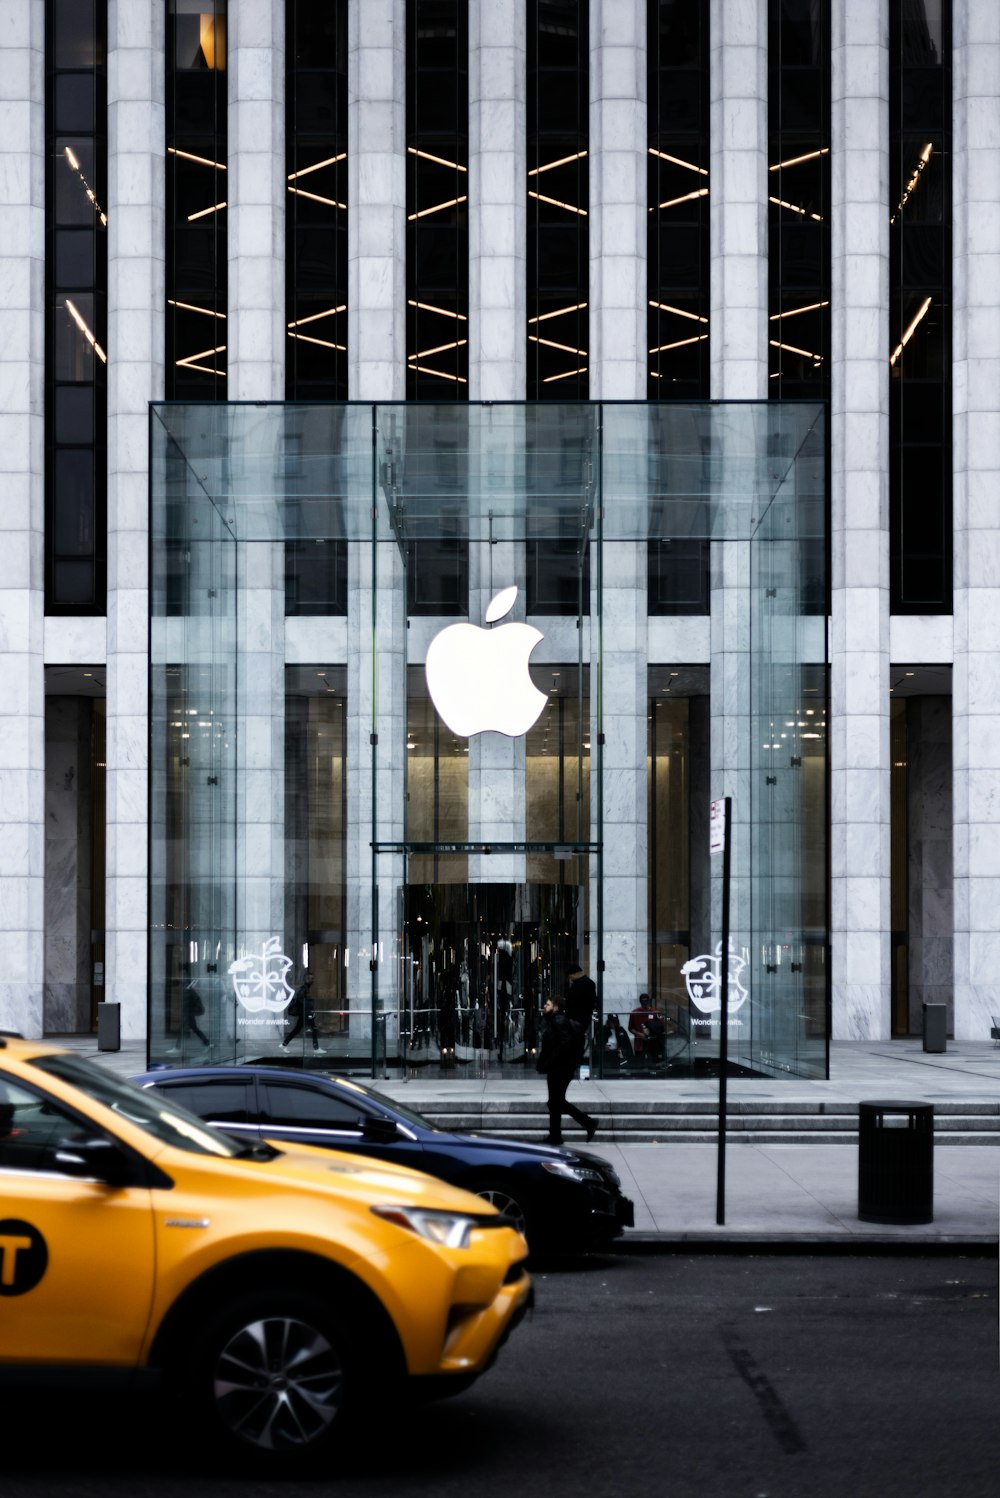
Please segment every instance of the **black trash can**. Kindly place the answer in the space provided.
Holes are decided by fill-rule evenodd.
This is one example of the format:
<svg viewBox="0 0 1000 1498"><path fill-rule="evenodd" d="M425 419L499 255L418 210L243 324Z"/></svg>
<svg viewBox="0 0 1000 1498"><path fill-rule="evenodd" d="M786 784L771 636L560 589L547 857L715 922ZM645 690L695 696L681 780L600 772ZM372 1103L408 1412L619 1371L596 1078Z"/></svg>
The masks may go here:
<svg viewBox="0 0 1000 1498"><path fill-rule="evenodd" d="M927 1103L874 1101L859 1103L859 1164L858 1217L863 1221L891 1224L921 1224L933 1221L933 1105Z"/></svg>
<svg viewBox="0 0 1000 1498"><path fill-rule="evenodd" d="M97 1007L98 1015L98 1051L120 1051L120 1002L100 1002Z"/></svg>
<svg viewBox="0 0 1000 1498"><path fill-rule="evenodd" d="M929 1053L945 1053L947 1044L947 1005L943 1003L926 1003L922 1005L923 1025L923 1051Z"/></svg>

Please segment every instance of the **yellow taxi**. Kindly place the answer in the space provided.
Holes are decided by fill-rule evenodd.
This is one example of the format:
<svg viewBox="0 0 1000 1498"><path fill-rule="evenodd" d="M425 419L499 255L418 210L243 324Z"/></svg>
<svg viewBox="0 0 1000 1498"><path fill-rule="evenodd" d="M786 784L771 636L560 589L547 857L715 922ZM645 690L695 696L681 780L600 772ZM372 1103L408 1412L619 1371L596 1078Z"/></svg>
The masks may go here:
<svg viewBox="0 0 1000 1498"><path fill-rule="evenodd" d="M245 1146L155 1094L141 1091L91 1062L43 1043L0 1036L0 1382L53 1377L155 1379L187 1403L188 1414L216 1438L267 1462L290 1465L315 1456L345 1430L372 1390L405 1379L411 1392L439 1395L459 1391L483 1372L532 1300L525 1241L512 1224L479 1198L418 1172L305 1147L286 1153L264 1143Z"/></svg>

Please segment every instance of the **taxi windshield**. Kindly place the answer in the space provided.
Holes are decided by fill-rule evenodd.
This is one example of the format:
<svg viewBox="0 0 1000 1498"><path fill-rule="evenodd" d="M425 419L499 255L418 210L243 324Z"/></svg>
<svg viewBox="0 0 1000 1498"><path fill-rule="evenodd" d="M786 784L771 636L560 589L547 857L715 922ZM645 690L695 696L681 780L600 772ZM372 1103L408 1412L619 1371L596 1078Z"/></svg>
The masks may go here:
<svg viewBox="0 0 1000 1498"><path fill-rule="evenodd" d="M51 1053L31 1059L31 1065L80 1091L162 1142L180 1150L226 1158L236 1158L245 1153L244 1145L207 1124L183 1108L163 1100L162 1095L144 1091L83 1059L66 1053Z"/></svg>

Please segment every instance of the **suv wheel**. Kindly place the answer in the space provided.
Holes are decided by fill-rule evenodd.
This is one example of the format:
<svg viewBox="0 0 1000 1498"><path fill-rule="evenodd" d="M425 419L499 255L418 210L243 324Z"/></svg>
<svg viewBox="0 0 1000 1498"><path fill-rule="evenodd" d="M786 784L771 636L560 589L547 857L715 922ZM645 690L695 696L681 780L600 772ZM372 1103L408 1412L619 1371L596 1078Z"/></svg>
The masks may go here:
<svg viewBox="0 0 1000 1498"><path fill-rule="evenodd" d="M258 1453L263 1460L287 1466L308 1459L321 1450L341 1424L344 1409L354 1395L359 1371L349 1327L338 1325L336 1314L324 1301L307 1294L277 1291L245 1297L228 1306L206 1327L196 1353L192 1393L207 1424L241 1451Z"/></svg>

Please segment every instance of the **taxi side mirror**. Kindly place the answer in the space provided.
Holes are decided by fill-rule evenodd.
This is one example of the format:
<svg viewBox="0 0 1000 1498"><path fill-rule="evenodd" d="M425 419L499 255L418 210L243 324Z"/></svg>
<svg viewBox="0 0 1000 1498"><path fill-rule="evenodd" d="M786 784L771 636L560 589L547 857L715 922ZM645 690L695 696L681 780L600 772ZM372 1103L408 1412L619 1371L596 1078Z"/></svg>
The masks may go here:
<svg viewBox="0 0 1000 1498"><path fill-rule="evenodd" d="M92 1178L112 1187L119 1187L131 1184L134 1178L134 1172L128 1158L118 1145L108 1138L95 1137L91 1139L62 1141L56 1148L55 1163L66 1174L79 1177Z"/></svg>

